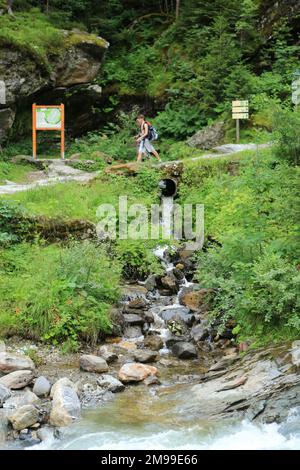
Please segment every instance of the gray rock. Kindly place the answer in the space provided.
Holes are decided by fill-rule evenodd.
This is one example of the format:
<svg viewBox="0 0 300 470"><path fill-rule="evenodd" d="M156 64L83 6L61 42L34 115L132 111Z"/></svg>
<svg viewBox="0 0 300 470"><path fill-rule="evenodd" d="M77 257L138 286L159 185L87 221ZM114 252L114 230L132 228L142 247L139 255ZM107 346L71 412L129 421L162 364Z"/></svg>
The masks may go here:
<svg viewBox="0 0 300 470"><path fill-rule="evenodd" d="M9 411L1 408L0 411L0 444L6 441L7 436L9 429L10 424L9 423L8 416L10 413Z"/></svg>
<svg viewBox="0 0 300 470"><path fill-rule="evenodd" d="M142 325L144 322L143 318L141 316L134 314L124 314L124 318L125 324L130 325L128 326Z"/></svg>
<svg viewBox="0 0 300 470"><path fill-rule="evenodd" d="M41 376L37 378L34 384L33 391L38 397L42 397L50 395L49 394L51 389L51 385L47 378L43 376Z"/></svg>
<svg viewBox="0 0 300 470"><path fill-rule="evenodd" d="M42 441L50 441L54 439L54 429L48 426L44 426L37 430L37 437Z"/></svg>
<svg viewBox="0 0 300 470"><path fill-rule="evenodd" d="M142 298L145 299L148 291L147 290L144 286L136 285L130 285L132 286L127 286L123 288L121 300L124 301L130 301L138 298Z"/></svg>
<svg viewBox="0 0 300 470"><path fill-rule="evenodd" d="M102 373L108 371L108 365L106 361L101 357L93 355L82 355L80 358L80 368L85 371L90 372Z"/></svg>
<svg viewBox="0 0 300 470"><path fill-rule="evenodd" d="M11 128L14 122L15 117L15 113L13 109L9 108L5 108L7 109L0 109L0 143L5 140L6 136L8 132Z"/></svg>
<svg viewBox="0 0 300 470"><path fill-rule="evenodd" d="M190 314L190 310L188 308L178 305L172 305L163 308L160 313L161 318L165 321L175 320L179 319L183 321L185 324L189 325L194 317L194 315Z"/></svg>
<svg viewBox="0 0 300 470"><path fill-rule="evenodd" d="M210 367L209 371L218 371L226 369L239 359L239 357L237 354L234 354L223 357L221 360L214 364Z"/></svg>
<svg viewBox="0 0 300 470"><path fill-rule="evenodd" d="M35 366L32 360L28 357L24 355L13 354L6 352L0 352L0 372L7 374L11 372L22 370L34 370Z"/></svg>
<svg viewBox="0 0 300 470"><path fill-rule="evenodd" d="M118 360L118 356L115 352L111 351L105 346L101 346L98 351L99 356L100 356L109 364L110 364Z"/></svg>
<svg viewBox="0 0 300 470"><path fill-rule="evenodd" d="M0 353L5 352L6 350L6 346L3 340L0 340Z"/></svg>
<svg viewBox="0 0 300 470"><path fill-rule="evenodd" d="M9 409L13 409L18 408L25 405L36 405L40 403L40 399L32 392L29 390L24 391L26 392L18 392L12 396L7 400L3 406L4 408Z"/></svg>
<svg viewBox="0 0 300 470"><path fill-rule="evenodd" d="M8 388L2 384L0 384L0 407L3 406L3 405L7 399L9 399L11 395L9 388Z"/></svg>
<svg viewBox="0 0 300 470"><path fill-rule="evenodd" d="M15 371L10 373L0 378L0 383L5 386L11 389L19 389L23 388L32 382L32 381L34 377L34 373L30 370L17 370Z"/></svg>
<svg viewBox="0 0 300 470"><path fill-rule="evenodd" d="M168 290L172 293L177 293L179 289L179 282L177 278L176 278L172 272L161 278L161 283L163 287L164 288Z"/></svg>
<svg viewBox="0 0 300 470"><path fill-rule="evenodd" d="M148 386L155 385L160 385L161 383L159 379L155 376L153 375L148 376L144 381L144 384Z"/></svg>
<svg viewBox="0 0 300 470"><path fill-rule="evenodd" d="M145 347L152 350L153 351L158 351L163 348L164 344L162 339L160 336L156 335L149 335L144 339L144 343Z"/></svg>
<svg viewBox="0 0 300 470"><path fill-rule="evenodd" d="M188 139L187 144L192 147L195 148L207 150L212 148L219 144L224 138L225 133L224 128L224 122L218 122L204 128L200 130L190 138Z"/></svg>
<svg viewBox="0 0 300 470"><path fill-rule="evenodd" d="M209 335L208 324L207 320L200 323L200 324L193 326L190 333L192 338L195 342L201 341L205 340Z"/></svg>
<svg viewBox="0 0 300 470"><path fill-rule="evenodd" d="M149 291L153 291L156 287L156 275L153 274L149 276L148 277L144 283L144 287Z"/></svg>
<svg viewBox="0 0 300 470"><path fill-rule="evenodd" d="M0 139L5 138L14 122L14 113L15 105L21 101L37 94L41 95L46 88L51 100L58 96L62 103L67 101L72 108L73 122L71 124L73 132L77 129L83 131L87 118L82 119L82 108L78 104L78 98L91 103L99 102L100 87L90 83L98 74L108 43L100 38L96 40L89 34L82 32L78 34L72 31L68 32L61 30L60 35L65 42L66 47L50 59L47 66L51 68L51 74L45 72L45 65L35 59L32 54L24 54L21 48L12 47L13 42L8 41L1 45L0 64L0 76L6 86L6 102L7 108L0 111ZM76 101L67 94L68 86L76 86ZM94 121L88 120L89 125Z"/></svg>
<svg viewBox="0 0 300 470"><path fill-rule="evenodd" d="M124 330L124 337L129 339L136 338L142 336L142 331L140 326L138 325L134 326L127 326Z"/></svg>
<svg viewBox="0 0 300 470"><path fill-rule="evenodd" d="M50 424L53 426L60 427L67 426L73 422L76 419L80 417L81 406L77 394L73 388L59 384L58 384L54 391L52 405L50 415Z"/></svg>
<svg viewBox="0 0 300 470"><path fill-rule="evenodd" d="M127 313L131 313L130 310L132 309L137 310L135 309L142 310L143 310L147 308L148 302L145 298L135 298L137 299L130 300L126 306L125 305L125 309Z"/></svg>
<svg viewBox="0 0 300 470"><path fill-rule="evenodd" d="M154 362L158 360L158 355L157 351L141 349L136 349L133 354L134 358L137 362L144 363Z"/></svg>
<svg viewBox="0 0 300 470"><path fill-rule="evenodd" d="M72 388L75 392L76 393L78 392L77 387L71 380L66 377L63 377L56 381L51 388L50 396L52 399L54 395L56 390L60 387L63 386Z"/></svg>
<svg viewBox="0 0 300 470"><path fill-rule="evenodd" d="M100 387L105 389L113 393L122 392L125 388L125 387L122 382L121 382L116 378L112 376L107 374L103 374L100 378L97 379L97 383Z"/></svg>
<svg viewBox="0 0 300 470"><path fill-rule="evenodd" d="M300 340L298 340L292 343L291 353L292 359L291 357L293 365L297 366L297 368L300 364Z"/></svg>
<svg viewBox="0 0 300 470"><path fill-rule="evenodd" d="M11 414L8 418L12 425L14 430L21 430L29 427L37 422L39 418L39 413L37 409L34 405L24 405L16 410L15 412Z"/></svg>
<svg viewBox="0 0 300 470"><path fill-rule="evenodd" d="M149 311L144 311L146 312L143 312L142 316L145 322L150 324L154 322L154 317L153 313Z"/></svg>
<svg viewBox="0 0 300 470"><path fill-rule="evenodd" d="M180 359L189 359L196 358L197 356L197 351L194 345L190 343L184 342L177 342L172 348L172 353L175 355Z"/></svg>

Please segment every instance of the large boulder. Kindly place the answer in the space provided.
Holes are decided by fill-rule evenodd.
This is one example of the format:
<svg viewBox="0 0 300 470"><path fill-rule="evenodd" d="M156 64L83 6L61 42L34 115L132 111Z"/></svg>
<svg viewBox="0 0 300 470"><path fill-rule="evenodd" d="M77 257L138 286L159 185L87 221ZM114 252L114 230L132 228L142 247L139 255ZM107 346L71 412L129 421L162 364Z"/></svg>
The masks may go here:
<svg viewBox="0 0 300 470"><path fill-rule="evenodd" d="M105 53L109 45L104 39L81 31L71 31L57 30L57 38L56 53L54 54L49 50L42 61L36 50L35 43L30 43L26 49L8 38L0 44L0 76L5 84L6 94L5 107L2 119L4 126L0 125L0 140L6 138L13 123L15 111L17 110L16 125L21 122L22 118L28 109L28 103L34 100L39 104L59 104L63 101L66 105L66 114L72 113L73 119L68 121L68 125L71 131L74 126L82 132L90 128L93 113L92 106L96 103L100 104L101 96L101 86L90 83L97 77ZM21 130L30 130L30 114L24 122L28 122L28 126Z"/></svg>
<svg viewBox="0 0 300 470"><path fill-rule="evenodd" d="M125 363L121 368L119 372L119 378L123 383L138 382L142 381L146 378L151 375L156 375L158 371L156 367L142 364L138 363Z"/></svg>
<svg viewBox="0 0 300 470"><path fill-rule="evenodd" d="M38 422L39 417L39 413L37 409L34 405L24 405L17 409L16 410L15 412L11 414L8 418L12 425L15 430L21 430L29 427L33 425Z"/></svg>
<svg viewBox="0 0 300 470"><path fill-rule="evenodd" d="M10 398L11 394L10 389L7 387L0 383L0 407L2 407L6 400Z"/></svg>
<svg viewBox="0 0 300 470"><path fill-rule="evenodd" d="M80 368L85 371L90 372L102 373L108 371L108 365L106 361L101 357L93 355L82 355L80 358Z"/></svg>
<svg viewBox="0 0 300 470"><path fill-rule="evenodd" d="M3 406L3 407L7 409L11 409L18 408L25 405L36 405L40 404L40 399L34 393L29 390L26 390L26 392L18 392L13 396L12 396L7 400Z"/></svg>
<svg viewBox="0 0 300 470"><path fill-rule="evenodd" d="M186 342L178 342L173 345L172 349L172 353L180 359L189 359L196 358L197 356L197 351L194 345L190 343Z"/></svg>
<svg viewBox="0 0 300 470"><path fill-rule="evenodd" d="M80 417L81 405L77 394L74 389L74 388L60 384L56 386L54 391L52 405L50 415L50 424L57 427L61 427L70 425L74 420Z"/></svg>
<svg viewBox="0 0 300 470"><path fill-rule="evenodd" d="M34 370L35 366L32 360L28 357L24 355L13 354L6 352L0 352L0 372L7 374L11 372L22 370Z"/></svg>
<svg viewBox="0 0 300 470"><path fill-rule="evenodd" d="M30 370L23 370L17 371L19 370L12 372L0 378L0 384L1 384L10 389L19 389L23 388L31 383L34 377L34 373Z"/></svg>
<svg viewBox="0 0 300 470"><path fill-rule="evenodd" d="M55 382L51 388L50 395L50 396L52 399L57 389L63 386L71 388L77 393L77 387L71 380L66 377L63 377L61 378Z"/></svg>
<svg viewBox="0 0 300 470"><path fill-rule="evenodd" d="M198 131L198 132L188 139L187 143L190 147L206 150L210 149L220 144L223 140L225 135L224 124L223 122L218 122L204 128Z"/></svg>

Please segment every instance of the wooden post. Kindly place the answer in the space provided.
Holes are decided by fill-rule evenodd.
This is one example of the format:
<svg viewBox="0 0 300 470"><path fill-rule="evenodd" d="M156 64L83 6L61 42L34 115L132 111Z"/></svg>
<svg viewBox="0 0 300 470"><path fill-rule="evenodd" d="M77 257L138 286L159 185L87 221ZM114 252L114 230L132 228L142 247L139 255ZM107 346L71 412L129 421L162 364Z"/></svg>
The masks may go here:
<svg viewBox="0 0 300 470"><path fill-rule="evenodd" d="M35 102L32 106L32 136L33 158L36 159L36 106Z"/></svg>
<svg viewBox="0 0 300 470"><path fill-rule="evenodd" d="M61 104L61 158L64 159L65 157L65 134L64 117L64 104Z"/></svg>
<svg viewBox="0 0 300 470"><path fill-rule="evenodd" d="M240 120L238 119L236 119L236 143L238 144L240 140Z"/></svg>

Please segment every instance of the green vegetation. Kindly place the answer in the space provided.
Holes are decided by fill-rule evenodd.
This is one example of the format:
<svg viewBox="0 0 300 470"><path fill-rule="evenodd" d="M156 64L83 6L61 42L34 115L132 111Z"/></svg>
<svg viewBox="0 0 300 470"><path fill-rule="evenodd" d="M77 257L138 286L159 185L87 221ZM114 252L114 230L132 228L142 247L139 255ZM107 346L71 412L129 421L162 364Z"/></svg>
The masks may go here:
<svg viewBox="0 0 300 470"><path fill-rule="evenodd" d="M12 200L17 201L28 211L35 215L56 216L66 218L80 218L92 221L97 221L96 210L100 204L111 204L117 209L120 195L128 195L128 204L137 203L141 203L147 206L158 201L157 181L158 177L154 170L143 168L140 174L136 177L128 177L117 175L104 175L93 181L84 185L79 185L77 182L61 183L54 186L48 186L36 188L10 196L6 196L6 200ZM152 181L148 178L149 174L153 177Z"/></svg>
<svg viewBox="0 0 300 470"><path fill-rule="evenodd" d="M12 181L17 183L21 183L26 181L28 174L28 173L33 170L27 165L21 165L19 164L17 165L10 162L1 161L0 159L0 184L5 184L6 181Z"/></svg>
<svg viewBox="0 0 300 470"><path fill-rule="evenodd" d="M298 268L300 256L299 231L299 219L300 203L299 190L300 176L299 167L292 167L281 161L268 149L255 154L248 152L238 161L238 167L232 167L232 163L221 160L194 163L185 174L185 180L180 189L181 201L191 203L201 202L205 204L206 250L198 254L198 268L197 277L202 286L216 289L212 317L220 319L223 325L232 316L239 324L237 331L241 339L251 338L270 338L272 331L280 339L287 337L298 337L300 329L300 274Z"/></svg>
<svg viewBox="0 0 300 470"><path fill-rule="evenodd" d="M0 329L2 335L18 333L32 338L50 341L55 344L64 342L66 347L75 349L80 338L95 343L99 335L107 333L112 330L109 315L109 308L118 297L118 291L120 268L118 262L108 257L104 249L89 243L75 243L65 249L54 245L48 246L21 244L7 250L0 250Z"/></svg>
<svg viewBox="0 0 300 470"><path fill-rule="evenodd" d="M67 348L77 348L79 339L95 343L99 335L110 332L109 308L118 298L118 287L124 279L144 279L148 274L160 272L160 266L152 251L156 242L119 240L97 246L91 243L46 246L41 239L30 245L22 241L28 226L19 220L22 213L65 218L80 218L97 222L96 210L100 204L107 203L117 207L119 195L128 195L128 204L141 203L147 206L158 201L157 183L161 175L146 163L136 176L106 175L103 170L107 164L134 160L135 154L136 114L143 111L159 130L159 140L156 145L164 160L184 159L184 171L179 191L179 203L205 203L205 249L196 255L197 265L196 277L202 286L215 289L211 319L217 319L221 329L230 317L238 322L235 330L238 340L251 339L254 344L299 337L300 327L300 253L299 236L300 202L299 188L300 122L299 111L291 107L291 83L299 65L299 8L295 6L292 16L287 2L280 0L275 4L267 0L180 0L179 18L175 18L175 1L105 0L51 0L48 15L40 11L37 0L15 0L15 17L0 16L0 43L20 48L36 59L50 73L51 57L70 44L76 44L86 34L76 30L65 35L59 30L76 28L96 34L92 39L99 43L98 34L111 42L101 72L96 81L103 89L100 128L67 144L67 155L77 159L76 168L88 169L84 160L93 160L92 170L100 170L99 178L85 185L71 183L39 188L2 199L0 206L0 290L0 334L19 334L58 343L64 342ZM230 118L232 99L248 99L250 104L250 120L242 123L241 142L273 142L273 146L264 150L243 152L227 157L193 160L203 153L186 145L186 138L207 125L222 120L225 124L225 142L233 142L235 135L234 121ZM17 154L31 154L30 144L23 142L9 146L1 152L0 183L6 180L23 181L31 167L11 165L10 158ZM108 283L107 270L112 274Z"/></svg>

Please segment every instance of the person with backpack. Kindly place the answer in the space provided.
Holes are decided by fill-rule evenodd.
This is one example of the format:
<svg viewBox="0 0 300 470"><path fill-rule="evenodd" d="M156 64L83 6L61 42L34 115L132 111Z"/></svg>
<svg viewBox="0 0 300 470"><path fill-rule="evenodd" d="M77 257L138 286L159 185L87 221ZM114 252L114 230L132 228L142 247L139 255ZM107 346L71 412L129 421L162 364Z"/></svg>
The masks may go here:
<svg viewBox="0 0 300 470"><path fill-rule="evenodd" d="M141 163L144 154L152 154L160 163L161 159L158 153L155 149L152 144L153 141L157 140L158 136L156 129L152 126L150 122L146 121L144 115L140 114L137 118L137 125L140 129L140 132L138 136L136 136L136 141L138 145L137 157L137 161Z"/></svg>

